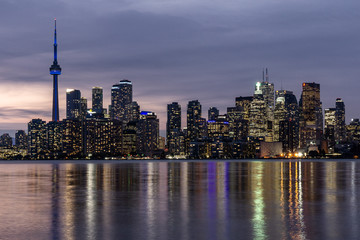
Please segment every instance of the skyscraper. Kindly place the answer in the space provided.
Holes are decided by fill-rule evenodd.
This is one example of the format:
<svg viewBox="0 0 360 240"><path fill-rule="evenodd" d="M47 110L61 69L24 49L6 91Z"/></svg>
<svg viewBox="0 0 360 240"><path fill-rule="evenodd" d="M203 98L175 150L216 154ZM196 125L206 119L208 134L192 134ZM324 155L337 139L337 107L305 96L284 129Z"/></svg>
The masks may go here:
<svg viewBox="0 0 360 240"><path fill-rule="evenodd" d="M121 120L126 121L128 121L129 107L128 105L132 103L132 82L128 80L122 80L117 84L113 85L111 91L111 119Z"/></svg>
<svg viewBox="0 0 360 240"><path fill-rule="evenodd" d="M345 115L345 105L342 99L341 98L337 98L336 101L336 110L335 119L336 123L335 134L335 139L337 142L341 142L345 140L346 136L346 132Z"/></svg>
<svg viewBox="0 0 360 240"><path fill-rule="evenodd" d="M191 100L193 101L189 101L187 108L187 133L188 141L196 141L200 136L199 125L201 118L201 105L199 101L197 100Z"/></svg>
<svg viewBox="0 0 360 240"><path fill-rule="evenodd" d="M256 85L256 89L255 90L253 99L250 105L250 109L249 120L250 118L249 127L249 136L256 138L261 137L265 137L267 133L267 104L262 93L261 87L261 83L257 81Z"/></svg>
<svg viewBox="0 0 360 240"><path fill-rule="evenodd" d="M219 110L215 107L210 107L208 111L208 119L209 121L213 120L217 120L216 119L219 115Z"/></svg>
<svg viewBox="0 0 360 240"><path fill-rule="evenodd" d="M140 119L137 126L138 130L137 132L138 150L141 154L144 154L144 156L151 157L155 154L158 149L159 135L159 120L154 112L142 111L140 115Z"/></svg>
<svg viewBox="0 0 360 240"><path fill-rule="evenodd" d="M81 111L81 93L79 90L73 89L67 89L66 92L66 118L69 119L81 119L82 112Z"/></svg>
<svg viewBox="0 0 360 240"><path fill-rule="evenodd" d="M24 130L18 130L15 134L15 146L21 149L26 149L27 147L27 135Z"/></svg>
<svg viewBox="0 0 360 240"><path fill-rule="evenodd" d="M167 105L167 122L166 129L167 135L167 139L168 143L171 137L170 134L173 129L181 130L181 107L177 102L173 102L173 103Z"/></svg>
<svg viewBox="0 0 360 240"><path fill-rule="evenodd" d="M103 91L102 87L93 87L92 90L92 110L97 113L100 114L104 113L103 112Z"/></svg>
<svg viewBox="0 0 360 240"><path fill-rule="evenodd" d="M337 126L336 125L336 108L327 108L329 109L325 109L325 119L324 136L328 143L328 148L330 153L334 153L333 152L335 145L335 130Z"/></svg>
<svg viewBox="0 0 360 240"><path fill-rule="evenodd" d="M87 111L87 99L85 97L81 97L80 101L81 103L81 120L85 120L86 119Z"/></svg>
<svg viewBox="0 0 360 240"><path fill-rule="evenodd" d="M55 18L55 22L54 41L54 58L53 63L50 68L50 74L53 75L53 100L52 117L52 121L59 121L59 111L58 92L58 75L62 74L61 73L61 69L57 61L57 45L56 20Z"/></svg>
<svg viewBox="0 0 360 240"><path fill-rule="evenodd" d="M241 97L236 97L235 101L235 105L236 107L240 107L241 112L243 120L249 120L250 118L250 109L251 103L253 100L253 96L242 97L240 96Z"/></svg>
<svg viewBox="0 0 360 240"><path fill-rule="evenodd" d="M0 138L0 145L1 147L10 148L12 147L12 139L8 133L5 133L1 135Z"/></svg>
<svg viewBox="0 0 360 240"><path fill-rule="evenodd" d="M300 102L300 109L301 113L300 118L300 147L302 148L306 147L310 145L315 145L319 146L321 140L323 128L322 104L320 100L320 84L314 83L303 83L303 89Z"/></svg>
<svg viewBox="0 0 360 240"><path fill-rule="evenodd" d="M290 91L284 90L276 91L276 97L274 113L274 122L273 127L274 137L274 141L278 141L282 142L283 146L283 152L287 153L288 152L292 153L296 151L298 146L299 140L299 111L297 101L295 95Z"/></svg>
<svg viewBox="0 0 360 240"><path fill-rule="evenodd" d="M173 103L167 105L167 123L166 128L167 144L169 151L170 154L176 154L181 147L181 146L178 145L182 142L178 138L183 137L181 129L181 107L177 102L173 102Z"/></svg>
<svg viewBox="0 0 360 240"><path fill-rule="evenodd" d="M127 107L128 109L128 115L127 117L128 121L138 121L140 116L140 107L136 101L131 102Z"/></svg>
<svg viewBox="0 0 360 240"><path fill-rule="evenodd" d="M273 126L272 128L274 117L273 113L274 105L274 84L269 82L269 78L268 71L266 68L266 75L263 74L263 82L257 82L256 84L253 101L252 101L250 109L249 136L256 137L265 137L265 141L269 142L273 141Z"/></svg>
<svg viewBox="0 0 360 240"><path fill-rule="evenodd" d="M28 124L28 153L32 158L36 157L39 158L38 154L46 148L46 130L45 128L46 122L41 120L42 119L32 119Z"/></svg>
<svg viewBox="0 0 360 240"><path fill-rule="evenodd" d="M62 122L62 149L63 153L67 156L71 156L72 157L77 156L81 156L82 152L83 139L82 137L83 125L81 121L72 119L64 119Z"/></svg>

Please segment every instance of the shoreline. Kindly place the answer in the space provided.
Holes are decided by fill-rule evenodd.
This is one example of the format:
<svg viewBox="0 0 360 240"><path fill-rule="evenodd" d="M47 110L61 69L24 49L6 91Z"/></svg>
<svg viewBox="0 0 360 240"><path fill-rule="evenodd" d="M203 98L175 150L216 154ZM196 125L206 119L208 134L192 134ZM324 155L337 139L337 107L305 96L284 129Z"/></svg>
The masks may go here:
<svg viewBox="0 0 360 240"><path fill-rule="evenodd" d="M133 159L105 160L89 160L85 159L77 160L0 160L0 164L18 164L16 163L24 164L28 163L51 164L64 164L68 163L73 164L99 164L130 163L137 163L160 162L172 163L191 162L353 162L360 161L359 159L352 159L346 158L342 159L338 158L330 159L319 159L315 158L311 159L294 159L285 158L283 159L184 159L180 160L154 159L143 159L145 160Z"/></svg>

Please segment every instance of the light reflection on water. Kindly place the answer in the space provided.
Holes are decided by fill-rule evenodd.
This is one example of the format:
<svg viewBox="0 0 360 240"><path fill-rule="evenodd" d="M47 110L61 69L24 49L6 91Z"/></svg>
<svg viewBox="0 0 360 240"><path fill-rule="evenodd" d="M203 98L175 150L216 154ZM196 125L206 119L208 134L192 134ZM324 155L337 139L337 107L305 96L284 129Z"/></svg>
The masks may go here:
<svg viewBox="0 0 360 240"><path fill-rule="evenodd" d="M359 187L360 161L296 162L267 161L151 162L90 162L68 163L64 162L30 163L15 163L1 162L0 167L0 217L0 239L184 239L359 239L358 221L360 217L359 206Z"/></svg>

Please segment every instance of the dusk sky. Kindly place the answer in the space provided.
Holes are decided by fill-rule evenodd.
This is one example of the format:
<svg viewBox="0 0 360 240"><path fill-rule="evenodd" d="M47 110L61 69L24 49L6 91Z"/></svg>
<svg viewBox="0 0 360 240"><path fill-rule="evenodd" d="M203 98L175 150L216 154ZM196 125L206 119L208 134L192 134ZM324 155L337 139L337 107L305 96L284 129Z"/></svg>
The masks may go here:
<svg viewBox="0 0 360 240"><path fill-rule="evenodd" d="M65 118L65 100L67 88L79 89L91 107L91 88L96 85L104 88L104 108L109 106L111 86L123 78L133 81L134 101L138 102L142 110L156 112L160 119L160 129L165 130L167 104L177 100L181 105L184 118L188 101L198 99L202 105L203 115L207 117L207 111L210 106L219 107L221 115L226 113L226 107L235 106L235 97L252 95L257 81L261 80L263 67L269 67L270 81L274 83L276 89L293 90L299 101L302 82L320 82L323 109L334 107L337 96L344 100L346 108L346 122L360 117L360 66L360 1L308 0L303 1L287 0L221 0L139 0L135 1L123 0L70 0L56 1L34 0L0 0L0 129L27 129L27 123L33 118L51 119L52 97L52 76L48 73L53 57L53 19L57 18L59 63L63 70L59 78L60 118Z"/></svg>

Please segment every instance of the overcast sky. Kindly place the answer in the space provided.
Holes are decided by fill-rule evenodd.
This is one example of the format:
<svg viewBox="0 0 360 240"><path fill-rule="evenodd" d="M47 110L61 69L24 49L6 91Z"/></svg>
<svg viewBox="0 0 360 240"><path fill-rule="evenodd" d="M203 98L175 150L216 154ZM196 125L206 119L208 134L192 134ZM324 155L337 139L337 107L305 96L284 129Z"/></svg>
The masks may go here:
<svg viewBox="0 0 360 240"><path fill-rule="evenodd" d="M59 81L61 118L65 118L65 96L67 88L79 89L91 107L91 88L96 85L104 88L104 108L110 103L110 90L112 85L125 78L133 82L134 100L138 102L142 110L153 111L160 117L160 129L165 129L167 104L176 101L180 103L185 117L187 101L197 99L202 103L203 115L207 117L207 111L210 106L219 107L221 115L226 112L226 107L234 106L235 97L252 95L257 81L261 80L263 67L269 67L270 79L276 90L281 88L294 91L299 101L302 82L320 82L323 109L334 107L336 98L340 97L345 101L347 123L352 118L359 118L360 56L360 1L310 0L172 0L69 0L57 1L35 0L0 0L0 129L25 129L27 123L33 118L41 118L47 121L51 120L52 94L52 78L49 74L49 67L52 63L53 45L53 18L57 18L59 60L62 71Z"/></svg>

